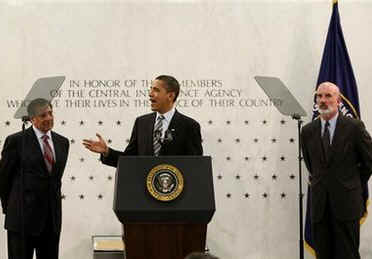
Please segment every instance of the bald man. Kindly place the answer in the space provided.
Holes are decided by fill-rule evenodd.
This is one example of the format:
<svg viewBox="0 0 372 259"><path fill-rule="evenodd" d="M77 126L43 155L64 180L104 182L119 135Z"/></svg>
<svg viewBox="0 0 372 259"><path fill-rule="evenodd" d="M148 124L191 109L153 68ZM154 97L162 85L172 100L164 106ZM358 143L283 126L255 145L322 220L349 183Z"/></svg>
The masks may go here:
<svg viewBox="0 0 372 259"><path fill-rule="evenodd" d="M341 101L339 88L335 84L328 82L324 82L316 90L316 101L319 108L320 117L304 126L301 133L302 147L304 160L310 175L312 222L312 229L317 259L360 259L359 249L360 227L359 222L365 210L365 206L362 195L362 183L368 181L372 170L372 140L361 121L343 115L337 110Z"/></svg>

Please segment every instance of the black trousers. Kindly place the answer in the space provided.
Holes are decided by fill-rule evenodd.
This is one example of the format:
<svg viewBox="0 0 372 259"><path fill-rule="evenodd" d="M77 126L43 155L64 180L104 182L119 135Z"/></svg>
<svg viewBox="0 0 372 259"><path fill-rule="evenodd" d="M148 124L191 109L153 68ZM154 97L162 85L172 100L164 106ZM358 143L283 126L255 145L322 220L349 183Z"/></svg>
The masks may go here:
<svg viewBox="0 0 372 259"><path fill-rule="evenodd" d="M33 259L34 250L36 253L36 259L58 259L59 247L60 233L54 233L52 225L50 221L45 227L43 232L39 236L34 236L26 234L24 238L22 238L22 234L19 232L7 231L8 237L8 259ZM24 248L23 258L22 256L22 250Z"/></svg>
<svg viewBox="0 0 372 259"><path fill-rule="evenodd" d="M359 219L347 221L340 221L339 219L335 218L330 207L329 201L328 200L322 220L313 224L313 233L315 248L317 259L360 259L359 249L360 235L360 226Z"/></svg>

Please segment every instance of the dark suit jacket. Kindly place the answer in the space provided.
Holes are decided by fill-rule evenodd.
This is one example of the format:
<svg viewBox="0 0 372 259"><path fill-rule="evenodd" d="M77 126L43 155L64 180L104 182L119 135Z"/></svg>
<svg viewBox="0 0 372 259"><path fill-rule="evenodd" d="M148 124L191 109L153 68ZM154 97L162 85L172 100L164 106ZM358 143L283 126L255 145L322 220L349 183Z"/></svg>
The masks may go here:
<svg viewBox="0 0 372 259"><path fill-rule="evenodd" d="M202 155L203 151L201 143L201 136L199 123L192 119L180 113L176 110L169 125L168 130L172 133L173 140L163 144L160 151L160 156L175 155ZM104 164L116 167L119 156L124 155L136 156L137 155L150 156L154 155L153 144L153 130L156 116L156 112L144 115L137 118L134 125L129 143L124 152L117 151L110 148L108 156L106 157L101 156L101 159Z"/></svg>
<svg viewBox="0 0 372 259"><path fill-rule="evenodd" d="M325 159L324 153L321 142L321 122L319 118L315 120L303 127L301 135L303 155L307 167L310 174L310 178L312 218L313 222L319 222L323 216L328 196L331 209L335 217L341 220L352 220L359 219L363 214L365 207L362 196L362 182L367 182L371 174L372 168L372 140L361 121L351 118L339 114L337 121L330 152L329 159Z"/></svg>
<svg viewBox="0 0 372 259"><path fill-rule="evenodd" d="M16 133L7 137L4 144L2 154L2 159L0 167L0 195L3 211L5 214L5 228L12 231L21 232L20 197L23 195L25 234L39 235L47 222L47 217L51 216L55 233L59 233L61 229L61 180L66 163L69 147L69 143L68 139L54 132L51 132L52 139L55 151L56 159L52 172L48 173L44 160L41 148L33 128L29 127L24 134L24 149L23 153L24 159L24 191L22 195L21 190L21 178L20 176L22 148L22 132Z"/></svg>

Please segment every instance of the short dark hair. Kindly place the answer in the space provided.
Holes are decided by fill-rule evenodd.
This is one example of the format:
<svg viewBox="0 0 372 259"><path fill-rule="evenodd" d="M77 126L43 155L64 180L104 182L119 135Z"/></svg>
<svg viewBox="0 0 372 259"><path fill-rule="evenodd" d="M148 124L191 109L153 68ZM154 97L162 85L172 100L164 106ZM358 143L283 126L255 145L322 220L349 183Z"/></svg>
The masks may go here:
<svg viewBox="0 0 372 259"><path fill-rule="evenodd" d="M174 102L175 102L179 94L180 88L179 82L174 77L167 75L161 75L155 78L155 79L163 82L166 84L166 88L167 92L174 92L175 94Z"/></svg>
<svg viewBox="0 0 372 259"><path fill-rule="evenodd" d="M37 98L33 100L32 100L28 106L27 108L28 116L29 118L33 118L33 117L37 116L40 109L46 106L49 106L52 110L52 104L47 100L43 98Z"/></svg>
<svg viewBox="0 0 372 259"><path fill-rule="evenodd" d="M218 257L212 256L214 255L198 252L194 252L189 254L184 258L187 259L218 259Z"/></svg>

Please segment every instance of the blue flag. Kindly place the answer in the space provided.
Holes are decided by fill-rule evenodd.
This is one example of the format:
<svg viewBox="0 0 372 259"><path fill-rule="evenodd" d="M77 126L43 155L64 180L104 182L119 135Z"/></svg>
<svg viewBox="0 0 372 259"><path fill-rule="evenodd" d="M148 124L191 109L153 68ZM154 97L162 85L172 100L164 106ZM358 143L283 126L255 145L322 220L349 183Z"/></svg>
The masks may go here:
<svg viewBox="0 0 372 259"><path fill-rule="evenodd" d="M317 86L323 82L331 82L335 84L339 87L342 99L342 102L339 108L340 112L344 115L356 118L360 118L359 101L356 81L354 75L352 67L346 46L341 26L337 0L333 2L332 15L329 26L318 78L317 82ZM305 225L305 246L309 251L315 255L314 248L313 250L314 244L311 231L311 212L310 201L311 191L308 186L307 207ZM368 184L362 182L363 186L363 197L366 205L368 198ZM316 97L314 97L313 115L313 119L317 118L319 114L316 102ZM364 220L367 214L367 209L363 218L361 222Z"/></svg>

